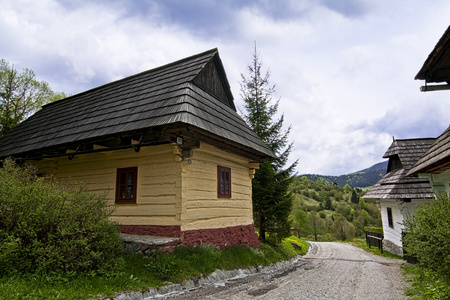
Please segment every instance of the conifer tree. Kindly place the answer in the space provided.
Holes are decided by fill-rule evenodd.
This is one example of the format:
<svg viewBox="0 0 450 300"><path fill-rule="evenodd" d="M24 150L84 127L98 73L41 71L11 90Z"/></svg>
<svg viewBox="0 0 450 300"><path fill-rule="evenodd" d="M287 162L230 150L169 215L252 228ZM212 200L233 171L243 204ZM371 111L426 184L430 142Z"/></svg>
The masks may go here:
<svg viewBox="0 0 450 300"><path fill-rule="evenodd" d="M274 161L262 162L253 179L253 212L255 225L259 230L260 240L265 241L267 232L275 240L279 240L289 235L291 225L288 219L292 206L292 196L288 189L292 181L294 169L297 162L287 167L286 166L293 144L288 141L290 127L285 131L283 131L284 114L277 118L279 100L272 104L272 95L275 90L275 86L269 86L270 72L262 73L262 65L255 44L251 63L247 65L248 77L241 74L241 96L245 103L244 118L249 125L277 156Z"/></svg>

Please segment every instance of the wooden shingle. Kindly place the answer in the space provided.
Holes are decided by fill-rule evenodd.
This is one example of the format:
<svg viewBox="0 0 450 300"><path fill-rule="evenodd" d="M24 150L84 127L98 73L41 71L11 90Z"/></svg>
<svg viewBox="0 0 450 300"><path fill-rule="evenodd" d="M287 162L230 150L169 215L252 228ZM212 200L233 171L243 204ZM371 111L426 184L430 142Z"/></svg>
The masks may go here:
<svg viewBox="0 0 450 300"><path fill-rule="evenodd" d="M450 83L450 26L449 26L432 51L415 77L415 79L425 80L427 82L445 82Z"/></svg>
<svg viewBox="0 0 450 300"><path fill-rule="evenodd" d="M227 78L217 48L132 76L87 91L47 105L42 109L0 138L0 158L11 156L18 158L39 158L62 155L69 149L84 151L90 151L94 144L109 147L118 147L130 145L130 140L140 140L140 144L146 145L171 142L170 135L176 135L182 132L201 140L207 140L215 145L238 151L242 154L257 160L272 159L276 156L261 140L237 113Z"/></svg>
<svg viewBox="0 0 450 300"><path fill-rule="evenodd" d="M388 149L383 157L389 159L387 174L380 179L363 197L367 199L401 199L405 200L416 199L430 199L433 195L431 186L427 178L408 177L407 173L432 145L435 139L431 138L425 139L411 139L395 140Z"/></svg>
<svg viewBox="0 0 450 300"><path fill-rule="evenodd" d="M417 162L413 167L408 173L407 175L416 175L424 172L429 173L433 173L438 174L450 169L450 125L435 141L423 156Z"/></svg>

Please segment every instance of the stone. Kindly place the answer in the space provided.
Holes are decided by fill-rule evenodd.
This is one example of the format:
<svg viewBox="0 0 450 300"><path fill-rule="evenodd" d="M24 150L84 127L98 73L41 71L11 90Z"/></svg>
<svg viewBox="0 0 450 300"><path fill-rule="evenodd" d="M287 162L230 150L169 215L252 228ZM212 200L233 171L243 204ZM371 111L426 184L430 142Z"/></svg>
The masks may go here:
<svg viewBox="0 0 450 300"><path fill-rule="evenodd" d="M113 299L115 300L128 300L128 298L126 294L121 294L117 297Z"/></svg>
<svg viewBox="0 0 450 300"><path fill-rule="evenodd" d="M187 280L182 284L183 288L187 290L192 290L200 288L201 286L199 278L192 278L194 279Z"/></svg>
<svg viewBox="0 0 450 300"><path fill-rule="evenodd" d="M143 298L143 297L142 293L138 292L132 292L130 295L130 300L142 300Z"/></svg>

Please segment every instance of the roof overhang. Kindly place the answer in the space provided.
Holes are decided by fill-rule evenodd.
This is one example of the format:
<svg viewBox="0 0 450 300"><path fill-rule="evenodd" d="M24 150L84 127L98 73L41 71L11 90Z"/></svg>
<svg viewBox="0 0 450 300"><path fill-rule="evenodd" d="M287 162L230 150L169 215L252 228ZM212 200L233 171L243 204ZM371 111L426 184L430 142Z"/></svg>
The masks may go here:
<svg viewBox="0 0 450 300"><path fill-rule="evenodd" d="M93 139L88 139L35 150L36 151L17 153L11 156L18 161L37 160L60 157L67 157L71 159L79 155L127 149L134 149L137 153L143 147L174 143L179 145L184 150L190 150L198 147L200 141L208 143L222 150L240 155L249 158L253 161L261 162L262 161L274 160L276 157L267 154L215 135L194 126L182 123L176 123L171 125L142 130L138 130L100 137Z"/></svg>
<svg viewBox="0 0 450 300"><path fill-rule="evenodd" d="M422 86L420 90L423 92L428 91L446 90L450 89L450 26L449 26L432 51L415 77L416 80L425 80L425 86ZM448 83L441 85L429 85L426 83L441 83L443 82Z"/></svg>

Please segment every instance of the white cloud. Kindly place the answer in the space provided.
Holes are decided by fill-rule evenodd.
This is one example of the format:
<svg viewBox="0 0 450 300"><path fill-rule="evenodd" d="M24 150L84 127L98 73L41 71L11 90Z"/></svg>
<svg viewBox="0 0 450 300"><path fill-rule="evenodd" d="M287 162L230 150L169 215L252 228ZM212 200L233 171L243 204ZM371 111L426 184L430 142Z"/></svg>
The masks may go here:
<svg viewBox="0 0 450 300"><path fill-rule="evenodd" d="M40 79L48 81L54 90L75 93L192 55L218 46L237 105L242 108L239 90L240 73L245 73L245 66L250 61L253 42L256 41L264 66L271 71L271 82L276 85L274 100L281 98L279 110L285 114L285 125L292 125L291 136L295 143L292 159L300 158L298 172L337 175L363 169L381 160L394 135L398 138L437 136L448 124L445 113L449 97L444 93L421 93L417 90L422 83L412 79L448 25L449 2L438 0L432 5L419 0L394 2L386 0L376 2L363 0L341 1L290 1L281 7L276 1L189 1L189 4L173 0L127 2L115 1L77 1L73 2L12 0L3 2L0 14L0 58L5 58L19 68L27 67L34 70Z"/></svg>

